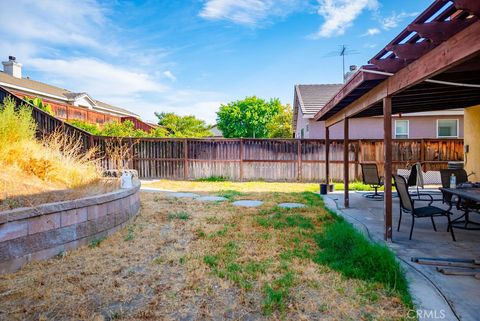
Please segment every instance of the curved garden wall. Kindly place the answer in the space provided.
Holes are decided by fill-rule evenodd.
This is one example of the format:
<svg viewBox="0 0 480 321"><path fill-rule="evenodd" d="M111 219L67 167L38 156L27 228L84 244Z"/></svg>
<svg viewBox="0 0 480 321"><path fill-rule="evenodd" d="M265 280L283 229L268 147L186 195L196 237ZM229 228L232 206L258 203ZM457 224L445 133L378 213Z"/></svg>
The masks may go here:
<svg viewBox="0 0 480 321"><path fill-rule="evenodd" d="M46 204L29 208L21 208L0 212L0 274L15 271L31 260L46 259L86 244L92 240L105 237L122 227L133 217L137 214L140 207L140 200L139 196L140 182L136 181L131 189L122 189L108 193L75 200Z"/></svg>

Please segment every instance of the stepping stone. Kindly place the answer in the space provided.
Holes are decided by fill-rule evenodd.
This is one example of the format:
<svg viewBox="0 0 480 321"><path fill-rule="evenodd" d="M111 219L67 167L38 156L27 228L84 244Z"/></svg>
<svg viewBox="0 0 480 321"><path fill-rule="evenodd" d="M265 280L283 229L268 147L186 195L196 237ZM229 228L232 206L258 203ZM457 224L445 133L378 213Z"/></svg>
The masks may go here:
<svg viewBox="0 0 480 321"><path fill-rule="evenodd" d="M170 198L171 197L178 198L190 198L195 199L200 197L200 195L193 193L176 192L174 193L169 193Z"/></svg>
<svg viewBox="0 0 480 321"><path fill-rule="evenodd" d="M278 204L279 207L284 208L302 208L307 207L303 204L299 203L282 203Z"/></svg>
<svg viewBox="0 0 480 321"><path fill-rule="evenodd" d="M262 201L254 200L242 200L234 202L231 204L235 206L250 207L257 207L262 205L263 203Z"/></svg>
<svg viewBox="0 0 480 321"><path fill-rule="evenodd" d="M216 196L202 196L204 197L199 197L195 199L197 200L207 202L216 202L227 201L228 199L224 197Z"/></svg>

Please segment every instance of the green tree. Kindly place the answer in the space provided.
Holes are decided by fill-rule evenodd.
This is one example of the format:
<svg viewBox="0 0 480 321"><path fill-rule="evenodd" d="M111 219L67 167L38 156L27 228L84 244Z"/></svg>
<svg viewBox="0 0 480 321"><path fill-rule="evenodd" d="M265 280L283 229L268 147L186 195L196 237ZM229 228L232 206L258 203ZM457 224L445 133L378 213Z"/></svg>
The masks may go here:
<svg viewBox="0 0 480 321"><path fill-rule="evenodd" d="M281 108L278 114L274 115L270 123L267 124L268 138L292 138L293 132L292 127L293 111L291 106L288 104Z"/></svg>
<svg viewBox="0 0 480 321"><path fill-rule="evenodd" d="M155 113L155 114L159 120L158 123L168 134L166 135L169 137L177 137L186 138L205 137L213 135L210 130L208 125L202 120L198 119L194 116L180 116L173 113L163 113Z"/></svg>
<svg viewBox="0 0 480 321"><path fill-rule="evenodd" d="M224 136L228 138L245 137L264 138L269 137L268 125L272 122L274 117L282 112L283 107L278 99L272 99L268 102L255 96L251 97L247 97L243 100L232 102L226 105L222 105L217 113L217 123L218 127L222 132Z"/></svg>

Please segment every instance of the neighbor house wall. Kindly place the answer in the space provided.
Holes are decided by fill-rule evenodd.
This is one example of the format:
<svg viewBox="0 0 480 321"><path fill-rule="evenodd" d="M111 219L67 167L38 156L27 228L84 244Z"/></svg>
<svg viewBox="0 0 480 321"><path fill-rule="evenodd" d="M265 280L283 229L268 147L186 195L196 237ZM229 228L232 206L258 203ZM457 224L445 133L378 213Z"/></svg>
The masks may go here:
<svg viewBox="0 0 480 321"><path fill-rule="evenodd" d="M392 132L393 137L395 137L395 119L409 120L409 138L414 139L432 139L437 138L437 119L457 119L459 126L458 130L459 138L463 138L464 134L464 116L460 115L448 115L446 116L410 116L394 117ZM350 139L383 139L383 117L368 117L366 118L353 118L349 120ZM303 127L305 134L304 138L317 139L325 139L325 126L323 121L316 121L312 119L300 119L302 113L299 113L299 118L297 122L296 138L300 138L300 131ZM339 122L330 128L330 139L343 139L343 122ZM306 128L307 123L309 129L307 132Z"/></svg>
<svg viewBox="0 0 480 321"><path fill-rule="evenodd" d="M465 132L464 142L466 147L468 145L469 151L466 155L465 162L467 173L474 173L468 180L476 182L480 181L480 127L479 129L480 122L480 105L476 106L465 109L465 122L464 126Z"/></svg>

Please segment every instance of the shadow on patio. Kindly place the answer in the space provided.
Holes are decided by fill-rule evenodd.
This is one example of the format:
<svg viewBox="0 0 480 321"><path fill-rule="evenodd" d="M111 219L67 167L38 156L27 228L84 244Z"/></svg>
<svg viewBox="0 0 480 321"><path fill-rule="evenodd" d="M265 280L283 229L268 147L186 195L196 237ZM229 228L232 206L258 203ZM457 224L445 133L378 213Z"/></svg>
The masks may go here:
<svg viewBox="0 0 480 321"><path fill-rule="evenodd" d="M412 240L409 240L409 236L411 221L411 216L403 214L400 232L396 231L399 213L399 199L394 196L393 201L393 242L387 245L395 251L398 257L414 270L424 276L427 280L413 271L408 272L408 277L415 279L411 282L413 295L420 299L420 307L427 309L438 307L438 303L443 300L442 295L446 299L453 311L450 319L448 315L442 319L449 320L455 318L463 320L477 320L480 312L480 281L471 276L463 276L445 275L436 271L436 265L423 265L411 262L411 257L448 258L459 258L472 259L480 257L480 231L469 231L455 228L456 242L452 241L450 234L447 230L447 219L442 217L436 218L437 232L435 232L429 219L416 219ZM329 194L324 198L327 206L336 208L347 220L362 229L366 228L370 237L377 241L383 242L384 236L384 201L375 201L364 198L361 192L350 192L350 208L344 208L343 192ZM432 284L440 294L437 298L433 297L428 289ZM440 202L433 202L435 206L447 208ZM472 218L478 221L480 215L476 215ZM461 212L455 212L454 218L459 216Z"/></svg>

